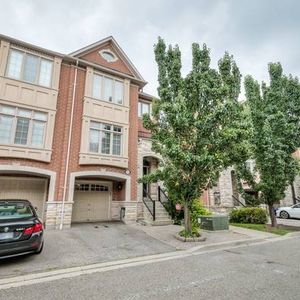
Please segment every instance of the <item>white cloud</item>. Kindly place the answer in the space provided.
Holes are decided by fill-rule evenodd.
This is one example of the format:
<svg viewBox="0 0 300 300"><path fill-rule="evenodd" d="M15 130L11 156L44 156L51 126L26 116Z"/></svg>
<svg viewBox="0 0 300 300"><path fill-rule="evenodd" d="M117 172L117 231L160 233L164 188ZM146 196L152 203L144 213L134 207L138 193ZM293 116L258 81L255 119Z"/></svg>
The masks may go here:
<svg viewBox="0 0 300 300"><path fill-rule="evenodd" d="M96 0L49 0L19 0L9 1L1 1L0 20L1 33L60 52L68 53L101 39L109 35L114 36L148 83L144 91L156 94L157 74L153 51L153 46L158 36L162 36L168 43L179 44L182 53L184 74L189 70L191 63L191 46L192 42L206 43L211 50L213 66L226 50L234 55L243 75L250 73L260 80L267 80L267 62L272 61L281 61L286 73L292 72L295 76L300 74L300 64L297 59L300 48L298 28L300 24L299 14L300 6L299 2L295 0L282 1L278 0L227 0L201 1L157 0L147 1L129 0L125 1L117 0L104 1Z"/></svg>

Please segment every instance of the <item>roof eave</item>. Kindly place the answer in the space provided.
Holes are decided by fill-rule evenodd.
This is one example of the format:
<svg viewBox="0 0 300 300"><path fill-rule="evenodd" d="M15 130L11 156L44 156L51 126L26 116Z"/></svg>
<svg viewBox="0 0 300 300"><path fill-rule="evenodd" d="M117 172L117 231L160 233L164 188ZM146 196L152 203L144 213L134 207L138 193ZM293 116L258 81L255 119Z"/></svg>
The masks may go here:
<svg viewBox="0 0 300 300"><path fill-rule="evenodd" d="M147 83L146 81L142 80L139 79L124 73L108 68L105 67L91 62L75 57L69 55L65 55L63 58L63 60L64 62L75 63L78 61L79 66L88 66L92 67L101 71L104 71L112 75L114 75L120 77L129 79L132 83L136 84L141 88L143 88Z"/></svg>
<svg viewBox="0 0 300 300"><path fill-rule="evenodd" d="M25 42L21 40L1 34L0 35L0 39L23 47L32 49L38 52L41 52L52 56L56 56L61 58L64 57L64 54L54 51L41 47L37 46L27 42Z"/></svg>

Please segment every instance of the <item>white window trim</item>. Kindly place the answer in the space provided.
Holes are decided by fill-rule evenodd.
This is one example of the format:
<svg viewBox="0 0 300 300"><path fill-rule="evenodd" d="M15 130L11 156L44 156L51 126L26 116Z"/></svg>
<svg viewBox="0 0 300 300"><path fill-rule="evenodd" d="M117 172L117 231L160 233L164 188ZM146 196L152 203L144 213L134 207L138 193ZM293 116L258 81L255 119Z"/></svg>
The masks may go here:
<svg viewBox="0 0 300 300"><path fill-rule="evenodd" d="M89 125L88 145L88 153L95 155L99 155L111 157L122 157L123 155L124 132L124 127L120 126L121 125L116 125L103 122L93 121L95 120L90 120ZM100 136L99 140L98 151L99 152L96 152L90 151L91 131L92 130L96 130ZM102 132L108 132L111 134L110 137L110 152L109 154L105 153L102 153ZM115 154L113 154L113 137L114 133L121 136L120 147L120 153L119 155ZM99 129L95 128L91 128L91 123L94 122L103 125L107 125L111 126L112 130L106 130L102 128ZM113 126L121 128L121 132L117 132L113 131Z"/></svg>
<svg viewBox="0 0 300 300"><path fill-rule="evenodd" d="M0 144L5 145L26 147L38 149L45 149L45 142L47 130L48 118L48 114L47 112L39 111L21 107L17 107L8 105L1 105L0 103L0 115L6 116L8 117L12 117L13 120L12 123L10 141L9 143L5 143L0 140ZM15 141L16 131L18 118L22 118L29 119L29 124L27 136L27 140L26 144L21 144L15 143ZM44 129L42 145L40 146L32 145L32 137L33 123L34 121L43 122L45 125ZM15 109L14 114L9 114L1 112L1 107L3 106L9 106L14 108ZM47 117L46 121L39 120L34 118L34 114L35 112L39 112L43 113L47 115ZM30 117L26 117L18 116L18 109L25 109L30 111L31 112Z"/></svg>
<svg viewBox="0 0 300 300"><path fill-rule="evenodd" d="M138 118L143 118L143 115L148 113L142 113L142 110L141 112L143 104L145 104L149 105L149 113L150 115L152 110L152 106L151 102L144 101L139 99L138 102Z"/></svg>
<svg viewBox="0 0 300 300"><path fill-rule="evenodd" d="M51 88L53 83L54 67L54 62L53 58L51 58L32 52L25 49L20 49L16 47L10 47L6 65L5 76L12 79L24 82L30 84L41 86L47 88ZM24 80L24 73L25 57L26 55L30 55L35 56L38 58L38 62L37 71L35 82L32 82ZM22 65L21 64L20 78L11 77L8 75L9 63L10 65L11 51L14 50L22 53L23 54ZM47 60L52 62L51 78L50 79L49 86L47 85L43 85L39 83L41 61L42 59Z"/></svg>
<svg viewBox="0 0 300 300"><path fill-rule="evenodd" d="M125 98L125 81L121 79L118 79L108 75L96 72L93 73L92 88L92 98L97 100L104 101L108 103L113 103L111 104L117 105L124 106ZM105 91L104 79L105 77L112 80L113 81L112 88L112 101L111 101L104 99L104 89ZM115 102L115 83L118 82L122 83L123 87L123 98L121 103L119 103ZM100 96L94 95L94 77L95 75L101 77Z"/></svg>
<svg viewBox="0 0 300 300"><path fill-rule="evenodd" d="M114 52L113 52L109 49L103 49L98 52L101 56L104 59L108 62L111 63L109 62L114 62L118 60L118 58ZM112 60L108 60L104 57L104 53L106 52L112 55L113 57L113 59Z"/></svg>

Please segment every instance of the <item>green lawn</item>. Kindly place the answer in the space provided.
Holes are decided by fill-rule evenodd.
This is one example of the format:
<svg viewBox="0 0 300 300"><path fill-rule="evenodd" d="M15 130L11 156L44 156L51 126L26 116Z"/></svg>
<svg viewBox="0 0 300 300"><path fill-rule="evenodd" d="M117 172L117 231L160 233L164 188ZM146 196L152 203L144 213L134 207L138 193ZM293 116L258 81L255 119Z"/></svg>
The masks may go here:
<svg viewBox="0 0 300 300"><path fill-rule="evenodd" d="M268 225L262 224L252 224L234 223L230 223L230 225L245 228L250 229L267 232L279 235L284 235L290 232L292 232L291 230L280 228L272 228Z"/></svg>

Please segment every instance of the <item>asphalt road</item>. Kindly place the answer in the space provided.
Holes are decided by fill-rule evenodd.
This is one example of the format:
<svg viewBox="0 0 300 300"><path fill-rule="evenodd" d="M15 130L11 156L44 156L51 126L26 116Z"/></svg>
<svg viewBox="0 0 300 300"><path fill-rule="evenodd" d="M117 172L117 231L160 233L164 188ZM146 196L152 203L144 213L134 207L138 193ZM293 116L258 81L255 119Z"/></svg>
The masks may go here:
<svg viewBox="0 0 300 300"><path fill-rule="evenodd" d="M4 290L0 290L0 299L6 300L29 299L65 299L106 299L123 299L127 300L146 299L231 299L240 299L244 300L251 299L289 299L300 299L300 261L299 257L300 247L300 236L293 238L254 245L237 247L231 249L199 254L195 253L190 255L169 260L134 266L103 272L80 276Z"/></svg>

